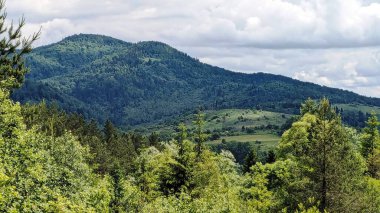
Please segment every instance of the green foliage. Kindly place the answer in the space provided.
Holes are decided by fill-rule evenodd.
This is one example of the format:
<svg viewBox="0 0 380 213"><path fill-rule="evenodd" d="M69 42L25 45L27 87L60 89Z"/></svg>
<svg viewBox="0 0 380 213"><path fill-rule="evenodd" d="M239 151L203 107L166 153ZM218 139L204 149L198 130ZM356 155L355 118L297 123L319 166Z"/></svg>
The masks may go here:
<svg viewBox="0 0 380 213"><path fill-rule="evenodd" d="M363 195L360 200L360 202L367 204L361 211L364 212L368 213L373 212L378 212L380 209L380 180L368 177L364 179L364 191Z"/></svg>
<svg viewBox="0 0 380 213"><path fill-rule="evenodd" d="M7 92L0 90L0 123L1 129L0 133L1 179L1 184L0 209L18 212L58 211L83 211L87 209L91 211L99 210L107 208L100 203L106 201L108 192L102 192L102 200L95 200L91 197L101 193L98 191L105 189L97 186L107 184L97 179L86 161L89 156L87 148L80 145L76 138L69 133L65 133L59 137L48 136L36 132L34 128L27 130L22 118L20 106L9 100Z"/></svg>

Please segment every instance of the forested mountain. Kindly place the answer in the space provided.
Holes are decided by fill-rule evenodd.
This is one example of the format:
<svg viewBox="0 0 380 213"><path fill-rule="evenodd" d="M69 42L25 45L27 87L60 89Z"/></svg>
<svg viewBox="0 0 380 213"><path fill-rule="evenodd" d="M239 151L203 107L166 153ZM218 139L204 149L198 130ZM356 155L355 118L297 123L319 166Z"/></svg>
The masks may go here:
<svg viewBox="0 0 380 213"><path fill-rule="evenodd" d="M31 70L22 89L15 91L12 95L14 99L23 102L32 101L37 102L43 99L56 102L65 110L82 113L89 118L95 118L102 123L108 118L118 125L125 126L149 122L195 109L199 107L210 109L235 108L258 108L273 111L288 113L298 113L300 103L309 97L314 98L328 97L333 103L358 103L368 105L380 106L380 99L364 97L351 92L325 87L310 83L306 83L282 76L262 73L250 74L237 73L203 63L165 44L158 42L148 42L130 43L104 36L79 34L71 36L57 43L37 48L27 56L26 61Z"/></svg>

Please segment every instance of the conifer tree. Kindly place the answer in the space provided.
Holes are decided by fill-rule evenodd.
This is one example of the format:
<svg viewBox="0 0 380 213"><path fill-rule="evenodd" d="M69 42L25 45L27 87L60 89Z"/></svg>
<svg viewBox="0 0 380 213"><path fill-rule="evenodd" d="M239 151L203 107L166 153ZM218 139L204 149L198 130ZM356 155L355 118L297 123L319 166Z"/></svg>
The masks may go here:
<svg viewBox="0 0 380 213"><path fill-rule="evenodd" d="M177 137L177 139L179 147L179 156L182 156L184 153L184 142L187 138L187 128L185 124L183 123L181 123L178 128L179 129L179 133Z"/></svg>
<svg viewBox="0 0 380 213"><path fill-rule="evenodd" d="M150 134L148 138L148 145L151 146L158 146L159 141L160 143L160 138L158 134L156 133L158 132L154 132Z"/></svg>
<svg viewBox="0 0 380 213"><path fill-rule="evenodd" d="M367 125L364 129L364 131L361 137L361 152L367 162L368 172L371 177L375 178L379 178L380 176L379 171L380 173L380 138L379 129L380 123L378 122L376 114L373 113L369 118L367 122L366 121Z"/></svg>
<svg viewBox="0 0 380 213"><path fill-rule="evenodd" d="M204 122L205 124L204 118L204 114L199 111L196 116L196 120L193 122L195 125L195 137L196 147L195 147L197 155L197 158L200 159L200 157L203 151L204 147L204 142L206 141L207 137L207 136L204 132Z"/></svg>
<svg viewBox="0 0 380 213"><path fill-rule="evenodd" d="M247 156L245 157L243 167L243 171L245 172L249 172L251 167L257 163L258 161L257 150L255 149L251 149L251 150Z"/></svg>
<svg viewBox="0 0 380 213"><path fill-rule="evenodd" d="M267 155L266 158L266 163L274 163L276 160L276 155L274 151L273 150L269 150Z"/></svg>
<svg viewBox="0 0 380 213"><path fill-rule="evenodd" d="M315 101L310 98L308 98L301 106L301 111L300 109L301 115L305 115L307 113L315 113L317 109L315 108L317 107Z"/></svg>
<svg viewBox="0 0 380 213"><path fill-rule="evenodd" d="M25 19L21 18L18 25L10 24L10 26L6 26L6 21L7 15L5 9L5 0L0 0L0 65L0 88L9 90L19 88L22 84L24 80L24 75L29 71L25 66L23 56L28 53L32 50L32 44L39 38L40 32L34 34L30 37L26 38L22 36L22 30L25 25Z"/></svg>
<svg viewBox="0 0 380 213"><path fill-rule="evenodd" d="M104 135L106 144L112 144L112 142L116 139L117 135L117 131L113 124L110 120L106 120L104 127Z"/></svg>
<svg viewBox="0 0 380 213"><path fill-rule="evenodd" d="M344 212L350 210L354 210L358 203L357 198L358 187L364 169L363 165L363 161L354 148L348 133L342 124L340 118L331 107L327 99L322 99L314 112L307 111L299 121L294 123L289 130L285 132L279 145L279 153L282 159L287 158L295 159L297 163L303 171L304 178L310 182L304 190L303 197L315 197L319 202L319 211ZM301 198L300 203L307 202Z"/></svg>

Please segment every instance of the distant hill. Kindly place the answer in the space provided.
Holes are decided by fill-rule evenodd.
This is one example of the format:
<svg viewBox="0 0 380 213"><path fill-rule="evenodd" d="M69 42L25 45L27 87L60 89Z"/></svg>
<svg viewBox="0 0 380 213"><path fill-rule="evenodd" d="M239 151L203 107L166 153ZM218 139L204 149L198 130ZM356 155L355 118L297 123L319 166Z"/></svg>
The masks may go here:
<svg viewBox="0 0 380 213"><path fill-rule="evenodd" d="M79 34L68 37L57 43L37 48L27 57L27 64L31 69L24 87L14 92L13 98L24 103L30 101L34 102L44 99L49 102L55 102L68 111L79 112L90 118L94 118L101 122L108 118L120 126L130 126L150 122L189 111L193 111L199 107L206 109L241 108L254 108L286 113L297 113L301 102L310 97L315 99L325 97L330 98L332 102L338 104L352 103L366 105L380 106L380 99L361 96L352 92L320 86L315 84L303 82L282 76L262 73L250 74L237 73L203 63L163 43L157 42L148 42L130 43L109 37L98 35Z"/></svg>

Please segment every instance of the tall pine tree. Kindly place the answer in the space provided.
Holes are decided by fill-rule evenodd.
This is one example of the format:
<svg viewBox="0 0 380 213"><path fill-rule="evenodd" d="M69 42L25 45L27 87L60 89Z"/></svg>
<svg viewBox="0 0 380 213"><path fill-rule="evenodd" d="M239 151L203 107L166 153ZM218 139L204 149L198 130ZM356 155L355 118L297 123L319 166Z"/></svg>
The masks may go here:
<svg viewBox="0 0 380 213"><path fill-rule="evenodd" d="M379 129L380 123L378 122L376 114L373 113L369 118L367 122L366 121L367 126L364 128L363 133L361 137L361 152L363 156L366 160L367 161L368 173L371 177L375 178L379 178L380 176L380 138Z"/></svg>
<svg viewBox="0 0 380 213"><path fill-rule="evenodd" d="M302 170L303 177L308 183L306 188L302 189L304 191L299 201L301 203L306 203L305 198L315 197L319 202L319 209L322 213L323 211L340 212L355 211L358 205L357 193L359 184L364 170L364 164L363 160L353 147L350 137L342 123L340 118L331 107L327 99L323 99L319 104L311 107L308 103L302 106L309 106L302 110L305 113L299 121L294 123L290 129L285 132L279 145L279 151L280 157L294 159Z"/></svg>

